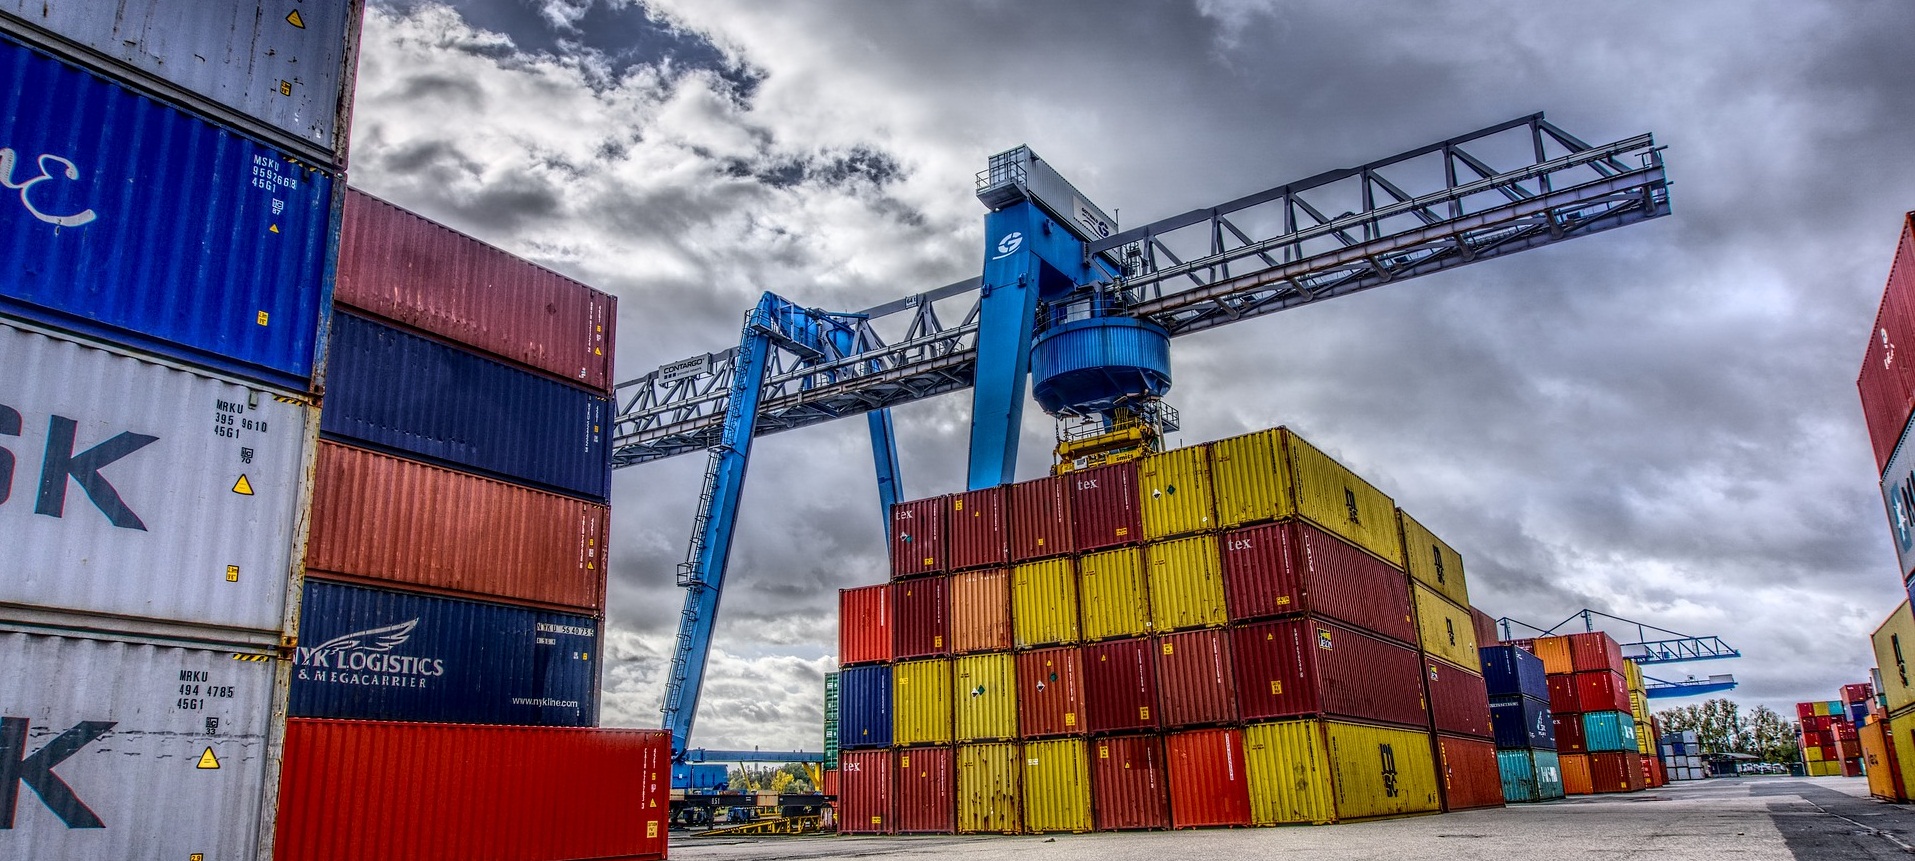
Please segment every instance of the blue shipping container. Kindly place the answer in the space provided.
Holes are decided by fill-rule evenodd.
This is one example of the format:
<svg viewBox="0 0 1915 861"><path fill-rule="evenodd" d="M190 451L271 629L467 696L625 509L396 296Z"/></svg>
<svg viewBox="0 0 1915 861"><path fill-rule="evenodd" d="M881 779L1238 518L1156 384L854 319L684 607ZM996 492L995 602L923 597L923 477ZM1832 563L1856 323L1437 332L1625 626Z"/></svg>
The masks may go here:
<svg viewBox="0 0 1915 861"><path fill-rule="evenodd" d="M1537 802L1565 798L1565 791L1562 781L1559 756L1551 750L1500 750L1497 755L1505 800L1511 803Z"/></svg>
<svg viewBox="0 0 1915 861"><path fill-rule="evenodd" d="M1584 713L1582 717L1586 749L1588 753L1610 752L1635 752L1639 749L1634 719L1630 713L1618 711Z"/></svg>
<svg viewBox="0 0 1915 861"><path fill-rule="evenodd" d="M1478 653L1489 696L1528 696L1545 700L1549 698L1547 675L1542 660L1530 652L1517 647L1508 645L1482 648Z"/></svg>
<svg viewBox="0 0 1915 861"><path fill-rule="evenodd" d="M588 617L493 604L308 580L304 586L300 634L290 695L292 716L403 721L586 727L597 725L598 621Z"/></svg>
<svg viewBox="0 0 1915 861"><path fill-rule="evenodd" d="M249 138L0 36L0 93L8 123L0 143L0 311L303 392L312 376L323 315L329 305L335 227L332 177Z"/></svg>
<svg viewBox="0 0 1915 861"><path fill-rule="evenodd" d="M1547 700L1521 696L1491 697L1490 714L1493 734L1498 749L1541 748L1555 750L1557 746L1554 724Z"/></svg>
<svg viewBox="0 0 1915 861"><path fill-rule="evenodd" d="M343 312L334 315L321 428L327 434L404 455L599 501L607 500L610 484L611 400L573 386L519 370L448 345Z"/></svg>
<svg viewBox="0 0 1915 861"><path fill-rule="evenodd" d="M890 747L892 741L892 668L888 665L843 668L840 678L840 710L839 743L843 750Z"/></svg>
<svg viewBox="0 0 1915 861"><path fill-rule="evenodd" d="M722 764L675 764L672 768L672 790L706 790L726 788L729 780L727 767Z"/></svg>

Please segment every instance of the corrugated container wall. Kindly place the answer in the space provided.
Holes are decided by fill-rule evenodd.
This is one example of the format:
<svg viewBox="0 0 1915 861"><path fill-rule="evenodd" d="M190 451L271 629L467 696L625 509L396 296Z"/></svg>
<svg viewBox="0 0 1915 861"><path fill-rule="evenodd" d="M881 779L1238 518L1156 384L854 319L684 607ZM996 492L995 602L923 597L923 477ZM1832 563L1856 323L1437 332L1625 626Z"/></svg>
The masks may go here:
<svg viewBox="0 0 1915 861"><path fill-rule="evenodd" d="M1019 734L1026 739L1063 735L1082 735L1087 729L1084 707L1082 655L1079 649L1071 646L1018 653L1015 658Z"/></svg>
<svg viewBox="0 0 1915 861"><path fill-rule="evenodd" d="M1094 800L1094 823L1097 830L1169 829L1171 825L1168 803L1167 773L1162 740L1156 736L1102 737L1091 742L1095 752L1090 765Z"/></svg>
<svg viewBox="0 0 1915 861"><path fill-rule="evenodd" d="M1897 568L1906 585L1915 575L1915 437L1911 436L1910 429L1915 429L1915 423L1911 423L1910 428L1903 430L1900 441L1896 443L1883 468L1879 488L1884 504L1889 536L1898 560ZM1913 364L1908 357L1904 355L1904 361Z"/></svg>
<svg viewBox="0 0 1915 861"><path fill-rule="evenodd" d="M1403 567L1402 548L1392 499L1285 428L1253 433L1213 443L1213 477L1220 525L1225 528L1300 515L1399 568Z"/></svg>
<svg viewBox="0 0 1915 861"><path fill-rule="evenodd" d="M1024 828L1031 833L1064 832L1082 833L1093 829L1091 785L1086 743L1083 739L1056 739L1028 742L1023 745L1024 769L1023 782Z"/></svg>
<svg viewBox="0 0 1915 861"><path fill-rule="evenodd" d="M1490 742L1438 734L1435 738L1438 756L1437 763L1441 778L1443 810L1450 811L1486 807L1501 807L1505 802L1496 746Z"/></svg>
<svg viewBox="0 0 1915 861"><path fill-rule="evenodd" d="M1439 810L1438 777L1429 736L1422 732L1324 720L1324 735L1340 819L1360 819Z"/></svg>
<svg viewBox="0 0 1915 861"><path fill-rule="evenodd" d="M1304 618L1260 623L1233 629L1231 647L1239 708L1245 720L1324 714L1425 728L1429 723L1420 678L1423 663L1414 650L1321 620Z"/></svg>
<svg viewBox="0 0 1915 861"><path fill-rule="evenodd" d="M1072 553L1076 550L1070 505L1073 476L1063 475L1037 479L1007 486L1008 530L1011 543L1011 559L1016 562Z"/></svg>
<svg viewBox="0 0 1915 861"><path fill-rule="evenodd" d="M1209 445L1200 444L1146 456L1138 462L1138 483L1144 539L1150 541L1215 529Z"/></svg>
<svg viewBox="0 0 1915 861"><path fill-rule="evenodd" d="M1419 644L1422 650L1459 667L1474 669L1480 666L1480 659L1475 642L1473 626L1467 610L1452 603L1433 590L1418 583L1413 586L1412 592L1419 630Z"/></svg>
<svg viewBox="0 0 1915 861"><path fill-rule="evenodd" d="M1018 564L1011 572L1012 624L1014 645L1018 648L1079 642L1080 638L1077 578L1073 561L1067 557Z"/></svg>
<svg viewBox="0 0 1915 861"><path fill-rule="evenodd" d="M303 392L308 387L329 295L333 177L236 133L138 94L125 86L51 58L0 35L1 98L9 124L5 145L28 163L11 178L36 185L0 211L0 310ZM52 176L70 170L73 174L42 185L36 175Z"/></svg>
<svg viewBox="0 0 1915 861"><path fill-rule="evenodd" d="M1137 543L1143 538L1137 487L1137 464L1133 461L1088 469L1061 477L1069 482L1071 522L1076 549L1081 552Z"/></svg>
<svg viewBox="0 0 1915 861"><path fill-rule="evenodd" d="M1555 727L1548 701L1526 696L1508 696L1493 698L1490 705L1492 729L1497 745L1505 749L1530 748L1555 749L1558 745Z"/></svg>
<svg viewBox="0 0 1915 861"><path fill-rule="evenodd" d="M1605 670L1621 673L1625 670L1619 644L1606 633L1599 631L1567 635L1570 648L1572 665L1576 672L1584 672Z"/></svg>
<svg viewBox="0 0 1915 861"><path fill-rule="evenodd" d="M986 653L955 658L953 675L956 740L963 741L1015 739L1018 735L1018 707L1015 663L1010 653Z"/></svg>
<svg viewBox="0 0 1915 861"><path fill-rule="evenodd" d="M840 770L839 817L838 831L850 834L887 834L895 832L894 755L891 750L847 750L842 755Z"/></svg>
<svg viewBox="0 0 1915 861"><path fill-rule="evenodd" d="M1471 614L1473 627L1478 644L1479 650L1496 646L1502 645L1502 641L1497 620L1487 613L1472 605L1468 608Z"/></svg>
<svg viewBox="0 0 1915 861"><path fill-rule="evenodd" d="M616 298L360 191L347 190L334 299L343 305L495 355L538 372L605 394L611 394Z"/></svg>
<svg viewBox="0 0 1915 861"><path fill-rule="evenodd" d="M941 497L896 503L891 510L890 552L893 577L904 577L946 571L945 542L945 505Z"/></svg>
<svg viewBox="0 0 1915 861"><path fill-rule="evenodd" d="M1162 725L1168 728L1230 724L1238 719L1229 635L1223 629L1207 629L1158 636L1157 657Z"/></svg>
<svg viewBox="0 0 1915 861"><path fill-rule="evenodd" d="M1323 745L1322 724L1314 718L1254 724L1244 728L1244 738L1253 822L1258 825L1299 824L1322 824L1337 821L1335 801Z"/></svg>
<svg viewBox="0 0 1915 861"><path fill-rule="evenodd" d="M950 508L947 517L949 568L955 571L987 567L1000 567L1008 563L1010 542L1004 508L1006 493L1003 486L949 495Z"/></svg>
<svg viewBox="0 0 1915 861"><path fill-rule="evenodd" d="M1568 638L1561 636L1535 638L1531 643L1530 651L1543 662L1545 672L1550 675L1565 675L1575 671Z"/></svg>
<svg viewBox="0 0 1915 861"><path fill-rule="evenodd" d="M1894 714L1915 704L1915 617L1909 601L1905 600L1898 605L1872 634L1872 646L1882 678L1881 694L1884 698L1888 712Z"/></svg>
<svg viewBox="0 0 1915 861"><path fill-rule="evenodd" d="M1547 675L1541 660L1528 651L1512 646L1496 646L1479 649L1479 659L1490 696L1523 695L1544 699L1548 698Z"/></svg>
<svg viewBox="0 0 1915 861"><path fill-rule="evenodd" d="M1406 568L1411 578L1435 590L1454 603L1467 609L1470 605L1462 558L1456 551L1407 513L1399 508L1395 511L1401 530ZM1477 626L1472 617L1472 631Z"/></svg>
<svg viewBox="0 0 1915 861"><path fill-rule="evenodd" d="M1915 365L1908 351L1915 348L1915 212L1904 216L1900 239L1865 352L1857 383L1866 424L1873 446L1878 470L1886 467L1915 405Z"/></svg>
<svg viewBox="0 0 1915 861"><path fill-rule="evenodd" d="M1082 647L1085 677L1086 711L1089 732L1098 733L1156 729L1159 725L1156 708L1158 691L1155 662L1151 652L1151 641L1142 638L1108 641Z"/></svg>
<svg viewBox="0 0 1915 861"><path fill-rule="evenodd" d="M950 648L955 655L975 652L1009 650L1012 646L1010 611L1010 576L1008 570L992 569L951 574L948 588L950 608Z"/></svg>
<svg viewBox="0 0 1915 861"><path fill-rule="evenodd" d="M1502 780L1504 800L1511 803L1544 801L1564 797L1562 774L1557 755L1554 751L1542 750L1514 749L1498 751L1497 757Z"/></svg>
<svg viewBox="0 0 1915 861"><path fill-rule="evenodd" d="M1216 826L1246 826L1252 824L1251 809L1242 734L1238 729L1202 729L1172 733L1165 736L1173 825L1177 828Z"/></svg>
<svg viewBox="0 0 1915 861"><path fill-rule="evenodd" d="M957 829L959 833L995 833L1014 834L1022 832L1022 782L1023 764L1020 745L1013 743L961 744L957 748Z"/></svg>
<svg viewBox="0 0 1915 861"><path fill-rule="evenodd" d="M1153 627L1160 633L1194 628L1221 627L1229 621L1216 536L1201 535L1150 544L1145 547L1146 576Z"/></svg>
<svg viewBox="0 0 1915 861"><path fill-rule="evenodd" d="M306 565L335 579L365 579L484 600L506 600L597 613L603 609L607 571L605 565L609 509L604 506L331 442L319 444Z"/></svg>
<svg viewBox="0 0 1915 861"><path fill-rule="evenodd" d="M1494 734L1489 719L1489 700L1484 678L1476 673L1460 669L1427 656L1424 660L1425 679L1433 730L1474 738L1492 738Z"/></svg>
<svg viewBox="0 0 1915 861"><path fill-rule="evenodd" d="M881 584L840 590L839 635L839 650L838 661L841 667L888 661L893 657L891 593L888 585Z"/></svg>
<svg viewBox="0 0 1915 861"><path fill-rule="evenodd" d="M330 861L343 858L375 858L387 861L557 861L580 858L663 859L666 854L670 785L670 739L665 731L629 729L568 729L293 719L288 722L275 859L279 861ZM527 788L539 786L565 786L564 803Z"/></svg>
<svg viewBox="0 0 1915 861"><path fill-rule="evenodd" d="M893 683L893 743L899 745L942 745L951 743L953 726L952 661L946 658L898 662L891 667Z"/></svg>
<svg viewBox="0 0 1915 861"><path fill-rule="evenodd" d="M841 748L845 750L843 771L852 772L848 751L855 749L882 748L892 745L893 723L893 702L892 667L888 665L845 668L840 674L840 722L839 739Z"/></svg>
<svg viewBox="0 0 1915 861"><path fill-rule="evenodd" d="M892 627L894 639L894 656L897 660L950 654L947 643L948 595L949 579L944 577L926 577L892 583L892 605L896 618Z"/></svg>
<svg viewBox="0 0 1915 861"><path fill-rule="evenodd" d="M1221 535L1222 555L1230 616L1235 622L1307 612L1328 617L1405 644L1417 639L1407 577L1375 557L1311 524L1295 520L1246 528Z"/></svg>
<svg viewBox="0 0 1915 861"><path fill-rule="evenodd" d="M943 834L955 831L955 753L952 747L919 747L895 751L895 831L899 833L922 833Z"/></svg>
<svg viewBox="0 0 1915 861"><path fill-rule="evenodd" d="M1087 641L1142 636L1150 632L1152 626L1150 606L1140 547L1127 547L1082 555L1077 561L1080 589L1083 638Z"/></svg>

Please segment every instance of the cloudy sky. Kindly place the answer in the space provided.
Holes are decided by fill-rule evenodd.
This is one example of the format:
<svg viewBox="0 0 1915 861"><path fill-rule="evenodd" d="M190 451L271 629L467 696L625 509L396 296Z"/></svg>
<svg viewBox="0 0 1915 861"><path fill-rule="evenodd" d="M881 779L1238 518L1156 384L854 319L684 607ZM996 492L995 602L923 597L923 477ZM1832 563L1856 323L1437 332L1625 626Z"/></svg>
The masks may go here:
<svg viewBox="0 0 1915 861"><path fill-rule="evenodd" d="M620 296L619 378L736 343L740 315L766 289L813 306L850 311L978 274L984 241L971 179L992 153L1027 143L1129 226L1538 112L1591 143L1652 131L1667 150L1674 216L1177 340L1171 401L1183 413L1182 443L1288 424L1368 478L1465 554L1473 600L1492 614L1550 625L1585 606L1730 641L1746 657L1687 669L1737 674L1745 704L1829 698L1873 664L1866 637L1901 594L1853 382L1905 209L1915 208L1915 69L1905 59L1915 8L1903 3L1726 2L1578 4L1211 0L1127 2L654 0L373 0L365 25L352 148L354 184ZM756 449L695 745L818 748L821 674L835 666L835 590L883 579L882 532L864 422L846 421L761 439ZM654 726L680 597L671 572L684 555L704 460L687 456L618 473L604 719L608 725ZM897 411L907 495L962 490L970 400L950 394ZM1053 427L1035 407L1027 411L1019 478L1043 474Z"/></svg>

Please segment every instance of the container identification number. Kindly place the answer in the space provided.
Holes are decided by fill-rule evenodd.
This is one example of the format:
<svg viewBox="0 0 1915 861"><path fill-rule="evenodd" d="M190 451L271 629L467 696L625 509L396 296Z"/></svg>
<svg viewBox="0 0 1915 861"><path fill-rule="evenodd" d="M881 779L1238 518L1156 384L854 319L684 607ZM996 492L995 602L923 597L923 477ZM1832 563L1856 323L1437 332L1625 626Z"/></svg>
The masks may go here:
<svg viewBox="0 0 1915 861"><path fill-rule="evenodd" d="M0 148L0 185L19 192L21 202L28 212L38 220L58 226L72 227L87 224L98 217L92 208L68 215L57 215L44 212L35 206L32 197L32 192L35 186L55 178L55 171L48 165L55 164L61 166L60 175L71 182L79 179L78 167L71 160L53 154L41 154L34 161L40 171L39 175L20 182L14 181L14 170L18 156L12 148Z"/></svg>
<svg viewBox="0 0 1915 861"><path fill-rule="evenodd" d="M298 184L297 178L280 173L282 166L280 162L268 156L254 155L253 160L251 178L251 185L259 190L276 191L281 188L296 188Z"/></svg>

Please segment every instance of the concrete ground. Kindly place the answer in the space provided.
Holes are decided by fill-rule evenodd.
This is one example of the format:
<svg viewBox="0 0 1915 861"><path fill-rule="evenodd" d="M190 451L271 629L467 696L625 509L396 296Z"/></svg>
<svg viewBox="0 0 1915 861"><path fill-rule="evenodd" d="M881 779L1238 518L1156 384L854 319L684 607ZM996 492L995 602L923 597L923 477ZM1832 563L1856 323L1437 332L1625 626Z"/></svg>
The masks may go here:
<svg viewBox="0 0 1915 861"><path fill-rule="evenodd" d="M761 859L934 858L940 861L1050 861L1055 858L1094 861L1148 861L1253 859L1491 861L1576 861L1580 859L1673 861L1799 859L1904 859L1915 853L1915 806L1885 804L1869 797L1863 779L1846 778L1745 777L1682 783L1643 793L1572 798L1564 801L1385 821L1324 826L1006 837L998 836L712 838L672 837L670 858L716 861L757 861Z"/></svg>

